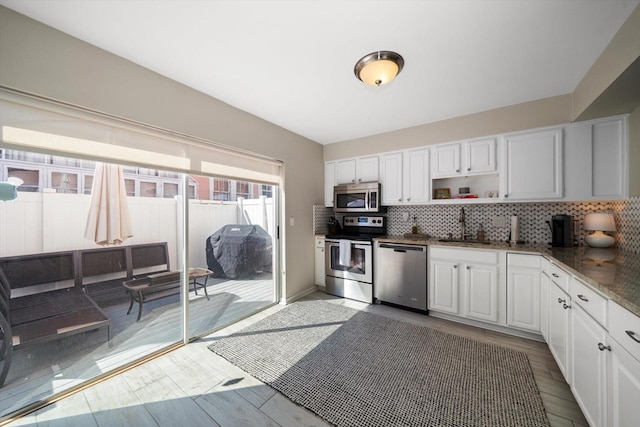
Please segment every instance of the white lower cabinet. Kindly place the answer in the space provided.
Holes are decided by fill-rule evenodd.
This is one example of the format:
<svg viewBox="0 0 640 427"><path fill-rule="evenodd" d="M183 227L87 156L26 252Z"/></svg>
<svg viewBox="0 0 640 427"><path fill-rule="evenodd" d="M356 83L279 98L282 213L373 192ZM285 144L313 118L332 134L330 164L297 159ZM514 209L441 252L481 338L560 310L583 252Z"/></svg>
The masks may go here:
<svg viewBox="0 0 640 427"><path fill-rule="evenodd" d="M569 380L567 365L568 367L569 347L569 335L570 307L571 301L569 295L552 280L549 285L548 316L549 314L549 332L547 341L549 348L557 363L559 368L566 380Z"/></svg>
<svg viewBox="0 0 640 427"><path fill-rule="evenodd" d="M510 253L507 256L507 325L513 327L532 332L540 333L541 313L540 305L541 299L541 256L537 255L518 254Z"/></svg>
<svg viewBox="0 0 640 427"><path fill-rule="evenodd" d="M325 238L316 237L314 250L315 260L314 270L315 274L315 284L319 286L325 286Z"/></svg>
<svg viewBox="0 0 640 427"><path fill-rule="evenodd" d="M611 349L608 359L607 374L607 426L612 427L628 427L637 426L639 421L638 408L640 404L640 361L636 359L621 345L616 340L611 339L609 345Z"/></svg>
<svg viewBox="0 0 640 427"><path fill-rule="evenodd" d="M430 247L430 256L429 269L430 273L429 288L429 310L455 315L479 321L495 323L499 322L499 287L498 272L499 256L497 251L450 248Z"/></svg>
<svg viewBox="0 0 640 427"><path fill-rule="evenodd" d="M465 290L464 307L464 316L471 318L494 323L498 321L498 310L497 306L498 298L498 269L496 265L490 265L475 263L466 264L464 273L466 276L464 283Z"/></svg>
<svg viewBox="0 0 640 427"><path fill-rule="evenodd" d="M543 337L545 341L548 341L549 331L549 305L548 303L549 299L550 279L544 269L543 270L540 276L541 305L540 310L540 332Z"/></svg>
<svg viewBox="0 0 640 427"><path fill-rule="evenodd" d="M434 259L430 259L429 266L429 291L428 306L429 310L443 312L451 314L459 314L458 302L459 276L458 262Z"/></svg>
<svg viewBox="0 0 640 427"><path fill-rule="evenodd" d="M608 307L609 343L610 350L607 368L607 412L608 426L615 427L629 427L638 425L638 407L640 403L640 318L617 304L609 301Z"/></svg>
<svg viewBox="0 0 640 427"><path fill-rule="evenodd" d="M604 328L590 316L574 301L571 310L571 328L570 333L571 341L570 350L571 348L570 381L571 389L576 399L591 427L606 426L606 368L608 355L607 334Z"/></svg>

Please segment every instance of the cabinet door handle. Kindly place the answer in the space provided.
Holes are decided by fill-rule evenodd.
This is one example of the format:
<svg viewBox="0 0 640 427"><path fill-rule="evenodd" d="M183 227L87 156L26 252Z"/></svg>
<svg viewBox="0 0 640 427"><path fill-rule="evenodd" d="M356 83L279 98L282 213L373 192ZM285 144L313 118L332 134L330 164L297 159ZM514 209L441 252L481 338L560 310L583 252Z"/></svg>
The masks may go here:
<svg viewBox="0 0 640 427"><path fill-rule="evenodd" d="M559 304L566 302L566 300L559 297L557 301L559 302L557 303L561 303Z"/></svg>
<svg viewBox="0 0 640 427"><path fill-rule="evenodd" d="M467 171L471 171L471 168L467 168Z"/></svg>
<svg viewBox="0 0 640 427"><path fill-rule="evenodd" d="M401 199L398 199L398 202L401 202Z"/></svg>
<svg viewBox="0 0 640 427"><path fill-rule="evenodd" d="M635 342L640 343L640 341L636 336L635 332L630 330L626 330L625 332L629 337L635 341Z"/></svg>
<svg viewBox="0 0 640 427"><path fill-rule="evenodd" d="M456 173L459 173L461 171L458 169L456 169Z"/></svg>
<svg viewBox="0 0 640 427"><path fill-rule="evenodd" d="M504 197L507 198L510 196L507 194L505 194Z"/></svg>
<svg viewBox="0 0 640 427"><path fill-rule="evenodd" d="M610 346L606 346L602 343L598 343L598 348L600 351L604 351L606 350L611 351L611 347Z"/></svg>
<svg viewBox="0 0 640 427"><path fill-rule="evenodd" d="M470 270L470 266L466 266L466 269L469 270Z"/></svg>
<svg viewBox="0 0 640 427"><path fill-rule="evenodd" d="M411 200L410 196L408 199L407 197L407 201L410 201Z"/></svg>
<svg viewBox="0 0 640 427"><path fill-rule="evenodd" d="M458 265L457 264L452 267L456 269L458 268Z"/></svg>
<svg viewBox="0 0 640 427"><path fill-rule="evenodd" d="M556 278L559 278L559 275L555 273L552 273L552 276Z"/></svg>
<svg viewBox="0 0 640 427"><path fill-rule="evenodd" d="M564 304L563 305L563 309L570 309L571 307L572 306L566 304L566 303Z"/></svg>
<svg viewBox="0 0 640 427"><path fill-rule="evenodd" d="M588 298L587 298L583 295L579 294L577 295L580 300L587 302L589 301Z"/></svg>

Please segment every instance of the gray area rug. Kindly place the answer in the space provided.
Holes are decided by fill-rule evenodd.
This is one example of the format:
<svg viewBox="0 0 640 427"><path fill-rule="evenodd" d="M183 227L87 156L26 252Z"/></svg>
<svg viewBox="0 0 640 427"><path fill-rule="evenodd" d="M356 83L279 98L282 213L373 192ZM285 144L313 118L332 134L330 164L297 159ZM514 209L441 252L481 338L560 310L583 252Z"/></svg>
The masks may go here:
<svg viewBox="0 0 640 427"><path fill-rule="evenodd" d="M222 338L210 345L210 349L332 424L346 426L549 426L527 357L524 353L444 333L434 329L355 310L323 301L295 303L233 335Z"/></svg>

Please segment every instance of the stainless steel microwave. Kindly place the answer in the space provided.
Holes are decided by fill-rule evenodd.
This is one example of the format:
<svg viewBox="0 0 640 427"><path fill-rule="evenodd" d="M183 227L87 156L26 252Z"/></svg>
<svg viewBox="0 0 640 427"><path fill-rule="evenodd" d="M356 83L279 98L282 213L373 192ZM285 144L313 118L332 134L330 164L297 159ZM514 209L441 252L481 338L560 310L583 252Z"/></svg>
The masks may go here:
<svg viewBox="0 0 640 427"><path fill-rule="evenodd" d="M352 213L381 212L382 209L380 205L381 185L377 182L367 182L363 183L339 185L334 187L334 212Z"/></svg>

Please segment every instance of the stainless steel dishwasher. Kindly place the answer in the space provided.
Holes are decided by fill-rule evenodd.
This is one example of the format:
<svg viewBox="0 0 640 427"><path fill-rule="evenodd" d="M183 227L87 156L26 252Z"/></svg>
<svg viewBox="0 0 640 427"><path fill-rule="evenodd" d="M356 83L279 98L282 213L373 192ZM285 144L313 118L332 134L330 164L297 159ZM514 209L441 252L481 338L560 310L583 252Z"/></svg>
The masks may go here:
<svg viewBox="0 0 640 427"><path fill-rule="evenodd" d="M374 295L376 300L423 311L427 311L427 246L376 242L374 249Z"/></svg>

